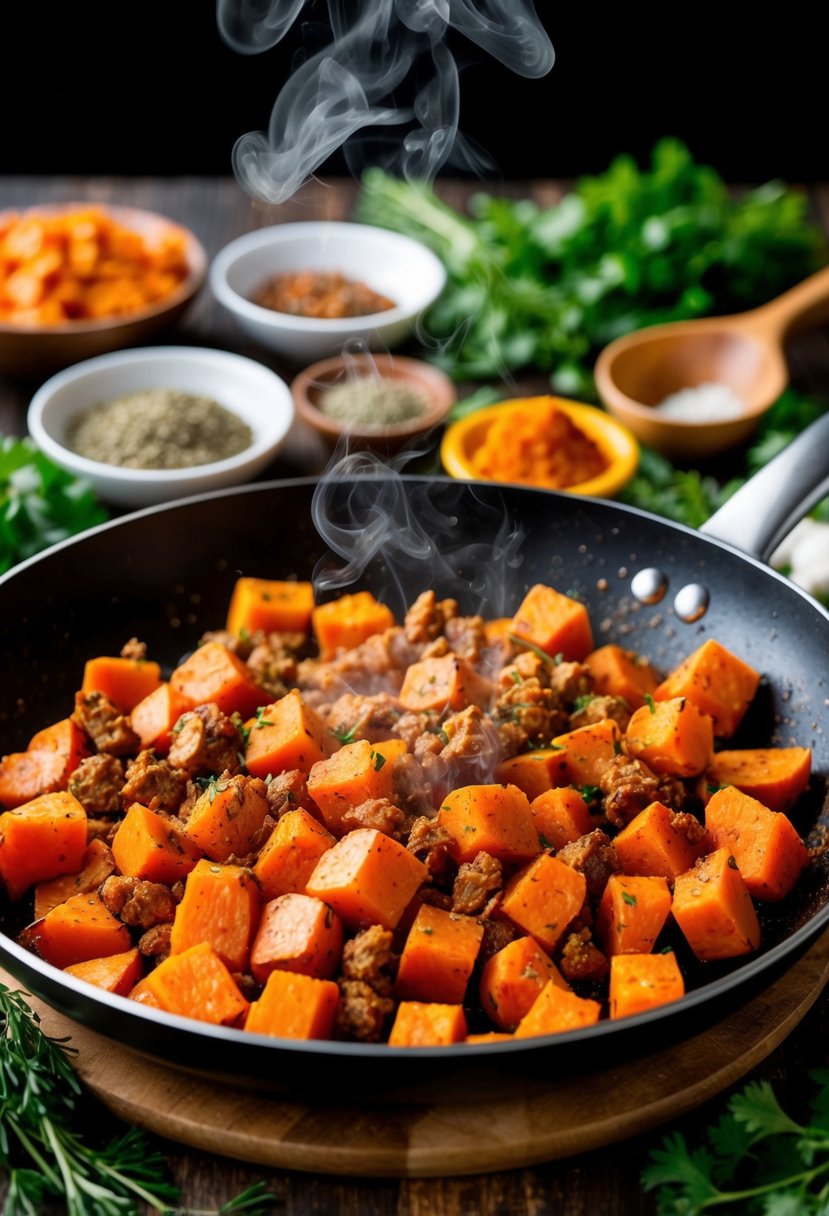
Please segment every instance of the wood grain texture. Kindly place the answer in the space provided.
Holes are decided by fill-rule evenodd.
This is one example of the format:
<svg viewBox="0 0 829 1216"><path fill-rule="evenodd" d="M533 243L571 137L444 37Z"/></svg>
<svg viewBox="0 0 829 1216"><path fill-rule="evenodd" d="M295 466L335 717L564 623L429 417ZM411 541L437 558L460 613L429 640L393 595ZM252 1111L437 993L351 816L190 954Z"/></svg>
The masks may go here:
<svg viewBox="0 0 829 1216"><path fill-rule="evenodd" d="M484 1102L454 1097L419 1103L376 1102L356 1104L342 1099L325 1104L284 1099L195 1077L152 1061L75 1024L41 1003L33 1002L49 1035L69 1036L79 1052L73 1063L86 1086L119 1118L202 1151L268 1166L315 1173L365 1177L445 1177L530 1166L592 1150L644 1132L690 1111L740 1078L771 1053L803 1018L829 979L829 936L827 932L794 967L754 999L698 1035L647 1056L590 1075L588 1084L583 1075L546 1082L506 1082L502 1097Z"/></svg>

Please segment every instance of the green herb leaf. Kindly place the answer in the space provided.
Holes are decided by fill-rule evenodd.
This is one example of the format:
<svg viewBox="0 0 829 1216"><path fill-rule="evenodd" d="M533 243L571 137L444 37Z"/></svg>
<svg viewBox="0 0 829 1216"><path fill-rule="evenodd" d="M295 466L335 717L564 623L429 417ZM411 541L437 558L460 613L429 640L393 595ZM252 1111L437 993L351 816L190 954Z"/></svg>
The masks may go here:
<svg viewBox="0 0 829 1216"><path fill-rule="evenodd" d="M648 693L645 693L643 698L651 714L656 714L656 707L654 699L652 695Z"/></svg>

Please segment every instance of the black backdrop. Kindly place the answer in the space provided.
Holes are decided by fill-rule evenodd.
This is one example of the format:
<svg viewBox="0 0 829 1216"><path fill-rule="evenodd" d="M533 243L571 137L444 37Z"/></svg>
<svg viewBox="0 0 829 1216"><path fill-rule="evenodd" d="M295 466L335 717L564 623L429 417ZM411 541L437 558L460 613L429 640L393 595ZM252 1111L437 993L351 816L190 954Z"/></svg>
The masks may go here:
<svg viewBox="0 0 829 1216"><path fill-rule="evenodd" d="M713 164L730 180L750 182L777 176L793 181L828 179L826 44L817 6L797 2L777 6L774 18L761 18L759 7L743 4L649 5L559 4L537 0L537 10L556 47L556 64L540 81L518 78L467 43L454 45L463 62L460 129L488 151L498 167L490 177L571 176L601 170L616 152L629 151L641 160L660 135L683 137L698 158ZM0 173L224 174L231 171L231 150L238 135L265 127L275 98L303 41L299 22L279 47L251 58L226 47L218 33L212 0L137 0L129 6L102 0L7 0L2 27L4 116L0 123ZM324 16L323 0L307 4L305 16ZM344 169L337 156L325 168L333 173Z"/></svg>

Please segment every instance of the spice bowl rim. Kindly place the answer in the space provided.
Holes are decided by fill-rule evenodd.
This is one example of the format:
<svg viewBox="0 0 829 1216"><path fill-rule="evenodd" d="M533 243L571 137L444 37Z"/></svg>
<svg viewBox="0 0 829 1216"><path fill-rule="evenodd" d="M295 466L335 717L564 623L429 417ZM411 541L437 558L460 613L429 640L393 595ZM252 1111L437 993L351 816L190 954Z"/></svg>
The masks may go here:
<svg viewBox="0 0 829 1216"><path fill-rule="evenodd" d="M112 352L79 362L53 375L33 395L26 414L29 433L39 449L54 462L79 477L85 478L104 499L130 506L148 505L249 480L265 467L280 448L294 422L295 410L288 384L272 370L256 360L224 350L193 346L158 346ZM171 388L213 398L248 425L252 441L238 453L205 463L168 469L133 468L91 459L73 451L65 443L66 426L71 418L100 401L115 398L140 389ZM191 378L196 366L210 371L209 388ZM233 399L232 403L222 400L222 387ZM96 384L107 384L111 387L92 391ZM84 385L90 390L90 396L83 395Z"/></svg>
<svg viewBox="0 0 829 1216"><path fill-rule="evenodd" d="M482 474L472 465L471 456L483 440L485 433L495 420L523 408L533 401L550 401L590 438L594 441L608 460L608 467L589 480L563 487L551 483L533 482L533 487L592 497L614 498L634 475L639 462L640 448L637 438L625 425L598 407L550 394L535 394L517 398L511 398L474 411L450 425L443 436L440 453L444 470L454 477L466 480L482 480Z"/></svg>
<svg viewBox="0 0 829 1216"><path fill-rule="evenodd" d="M213 257L207 277L215 299L259 342L296 364L335 355L350 341L361 341L371 348L386 351L402 342L424 311L438 298L448 280L445 265L425 243L393 230L352 221L322 220L286 222L255 229L230 241ZM253 302L246 293L278 272L304 269L335 270L359 277L398 302L392 308L355 317L320 318L280 312ZM380 277L371 281L376 266Z"/></svg>
<svg viewBox="0 0 829 1216"><path fill-rule="evenodd" d="M448 375L424 360L408 356L361 351L332 356L309 365L295 376L290 386L297 414L332 445L345 438L354 445L370 447L375 444L384 448L401 446L409 440L424 435L444 422L458 395L456 386ZM345 422L325 413L315 404L322 391L332 385L345 382L351 377L360 379L373 372L422 391L428 402L428 408L424 412L404 421L387 424L372 425Z"/></svg>

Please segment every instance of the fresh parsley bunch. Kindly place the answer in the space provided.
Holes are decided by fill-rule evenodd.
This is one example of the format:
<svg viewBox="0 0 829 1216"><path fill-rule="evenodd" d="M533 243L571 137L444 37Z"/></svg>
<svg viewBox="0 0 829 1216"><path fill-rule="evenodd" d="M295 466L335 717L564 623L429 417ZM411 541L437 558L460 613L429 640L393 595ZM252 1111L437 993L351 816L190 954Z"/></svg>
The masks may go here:
<svg viewBox="0 0 829 1216"><path fill-rule="evenodd" d="M726 1114L708 1131L706 1145L691 1149L681 1133L671 1133L653 1153L641 1177L644 1189L656 1191L658 1216L696 1216L717 1210L738 1216L829 1216L829 1069L810 1074L817 1088L811 1103L809 1121L803 1125L791 1117L781 1107L769 1082L752 1082L730 1100Z"/></svg>
<svg viewBox="0 0 829 1216"><path fill-rule="evenodd" d="M88 484L54 465L28 438L0 437L0 575L16 563L68 537L104 521L107 517Z"/></svg>
<svg viewBox="0 0 829 1216"><path fill-rule="evenodd" d="M676 139L664 139L654 147L650 166L641 170L630 156L618 156L604 173L578 181L557 205L543 209L530 200L512 200L481 192L471 199L469 218L443 203L429 184L403 181L374 168L364 174L357 218L409 234L431 247L444 262L450 279L441 297L429 312L422 340L434 342L431 358L458 379L503 378L530 365L550 373L553 386L568 396L593 396L592 365L597 351L616 336L654 323L746 309L768 300L819 267L825 255L822 233L807 217L807 196L775 181L734 197L714 169L696 163L688 149Z"/></svg>

